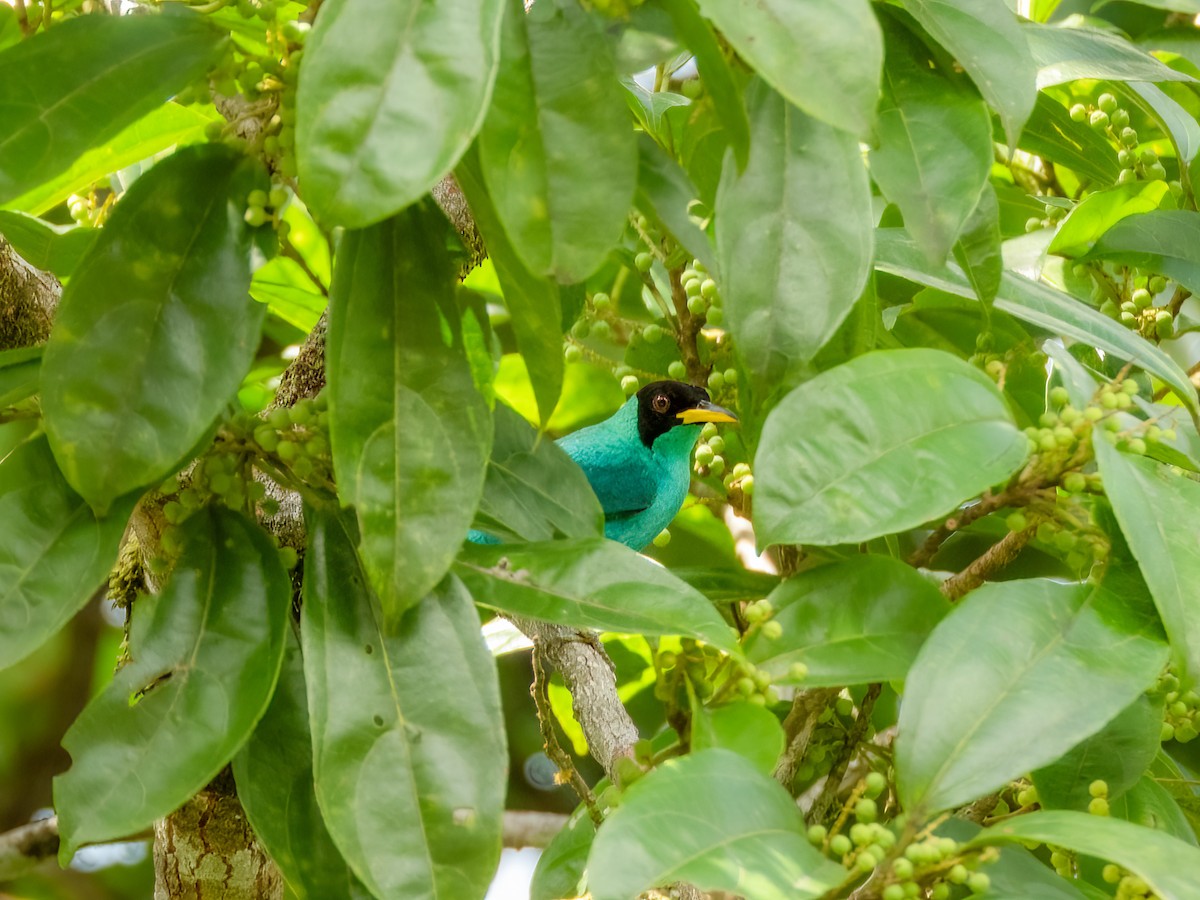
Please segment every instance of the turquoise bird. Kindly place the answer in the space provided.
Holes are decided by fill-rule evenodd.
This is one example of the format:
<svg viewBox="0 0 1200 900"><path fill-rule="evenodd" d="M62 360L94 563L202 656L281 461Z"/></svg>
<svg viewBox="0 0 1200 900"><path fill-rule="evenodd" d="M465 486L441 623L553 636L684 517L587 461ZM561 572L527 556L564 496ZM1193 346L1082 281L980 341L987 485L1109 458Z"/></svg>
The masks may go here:
<svg viewBox="0 0 1200 900"><path fill-rule="evenodd" d="M561 438L557 444L582 468L605 514L605 536L637 550L643 549L673 520L686 498L691 476L691 456L705 422L737 422L737 417L730 411L712 403L706 390L676 381L658 381L643 387L610 418ZM477 543L498 543L492 535L473 530L468 538Z"/></svg>

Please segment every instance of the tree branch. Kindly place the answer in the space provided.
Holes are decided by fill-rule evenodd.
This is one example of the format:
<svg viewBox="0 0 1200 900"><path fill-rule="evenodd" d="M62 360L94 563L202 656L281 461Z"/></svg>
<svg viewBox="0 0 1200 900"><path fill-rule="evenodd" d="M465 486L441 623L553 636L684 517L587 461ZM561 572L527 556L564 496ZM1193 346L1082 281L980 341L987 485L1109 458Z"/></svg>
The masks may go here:
<svg viewBox="0 0 1200 900"><path fill-rule="evenodd" d="M0 351L40 344L48 338L54 315L61 295L62 287L54 276L35 268L25 261L4 238L0 236Z"/></svg>
<svg viewBox="0 0 1200 900"><path fill-rule="evenodd" d="M839 688L817 688L797 693L793 701L793 706L783 724L788 743L783 754L777 763L773 774L775 779L790 791L797 770L804 756L820 715L839 692Z"/></svg>
<svg viewBox="0 0 1200 900"><path fill-rule="evenodd" d="M972 590L982 585L988 576L1001 569L1013 561L1022 549L1036 535L1036 524L1018 532L1011 532L998 542L959 573L945 580L940 587L941 593L952 602L959 600Z"/></svg>
<svg viewBox="0 0 1200 900"><path fill-rule="evenodd" d="M44 860L54 858L57 854L59 846L58 822L55 816L24 825L0 835L0 882L18 878Z"/></svg>

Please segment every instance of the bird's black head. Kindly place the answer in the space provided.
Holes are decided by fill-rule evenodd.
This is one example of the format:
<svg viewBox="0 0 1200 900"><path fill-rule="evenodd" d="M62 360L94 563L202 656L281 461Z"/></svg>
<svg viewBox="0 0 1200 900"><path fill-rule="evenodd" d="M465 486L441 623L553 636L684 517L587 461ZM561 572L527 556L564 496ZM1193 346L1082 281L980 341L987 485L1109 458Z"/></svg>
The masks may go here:
<svg viewBox="0 0 1200 900"><path fill-rule="evenodd" d="M639 437L645 446L652 447L657 438L677 426L713 422L736 422L737 418L732 412L712 403L707 390L677 381L659 381L646 385L637 392Z"/></svg>

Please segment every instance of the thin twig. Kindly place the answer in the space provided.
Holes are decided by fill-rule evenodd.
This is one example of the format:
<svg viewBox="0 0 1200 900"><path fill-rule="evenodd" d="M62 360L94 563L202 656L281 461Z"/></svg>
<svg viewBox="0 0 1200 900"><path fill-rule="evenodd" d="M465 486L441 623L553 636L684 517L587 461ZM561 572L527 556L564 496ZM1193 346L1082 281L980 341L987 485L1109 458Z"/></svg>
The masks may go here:
<svg viewBox="0 0 1200 900"><path fill-rule="evenodd" d="M874 683L869 686L859 706L858 716L848 732L840 748L820 794L810 809L806 818L810 824L822 822L837 798L838 792L848 767L867 731L875 704L881 692L882 684Z"/></svg>
<svg viewBox="0 0 1200 900"><path fill-rule="evenodd" d="M1018 532L1011 532L959 573L947 579L941 584L940 589L943 595L952 602L959 600L972 590L983 584L987 577L1012 562L1023 547L1031 541L1036 533L1036 524Z"/></svg>

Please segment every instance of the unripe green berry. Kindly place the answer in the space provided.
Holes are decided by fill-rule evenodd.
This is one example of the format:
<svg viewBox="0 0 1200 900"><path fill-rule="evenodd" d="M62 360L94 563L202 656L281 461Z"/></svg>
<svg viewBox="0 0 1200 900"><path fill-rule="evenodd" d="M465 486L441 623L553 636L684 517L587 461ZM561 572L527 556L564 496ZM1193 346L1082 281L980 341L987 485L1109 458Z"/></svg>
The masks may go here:
<svg viewBox="0 0 1200 900"><path fill-rule="evenodd" d="M1148 281L1148 289L1154 294L1158 294L1165 290L1167 282L1163 276L1156 275L1151 277Z"/></svg>
<svg viewBox="0 0 1200 900"><path fill-rule="evenodd" d="M1092 128L1099 130L1106 128L1109 124L1109 117L1107 113L1099 109L1092 111L1089 117L1089 123Z"/></svg>
<svg viewBox="0 0 1200 900"><path fill-rule="evenodd" d="M858 854L855 861L855 865L858 871L863 872L868 872L872 870L877 866L879 861L874 854L868 851L863 851Z"/></svg>
<svg viewBox="0 0 1200 900"><path fill-rule="evenodd" d="M707 310L706 317L707 324L715 327L720 327L723 323L724 314L721 307L714 305Z"/></svg>
<svg viewBox="0 0 1200 900"><path fill-rule="evenodd" d="M685 292L686 296L691 297L702 296L702 283L698 279L689 281L685 286Z"/></svg>
<svg viewBox="0 0 1200 900"><path fill-rule="evenodd" d="M687 303L687 307L690 313L697 316L703 315L707 307L707 303L699 294L688 298Z"/></svg>
<svg viewBox="0 0 1200 900"><path fill-rule="evenodd" d="M267 216L265 210L261 207L248 207L244 214L244 219L246 223L252 227L259 227L265 224L267 220Z"/></svg>
<svg viewBox="0 0 1200 900"><path fill-rule="evenodd" d="M1128 111L1122 108L1117 108L1110 116L1111 125L1116 131L1129 125L1130 120Z"/></svg>
<svg viewBox="0 0 1200 900"><path fill-rule="evenodd" d="M736 368L731 367L724 370L724 378L727 385L732 386L736 386L738 379L738 373Z"/></svg>
<svg viewBox="0 0 1200 900"><path fill-rule="evenodd" d="M933 885L929 894L930 900L949 900L951 893L950 886L943 882Z"/></svg>
<svg viewBox="0 0 1200 900"><path fill-rule="evenodd" d="M724 458L717 455L709 465L710 474L719 478L722 475L725 469L725 462Z"/></svg>
<svg viewBox="0 0 1200 900"><path fill-rule="evenodd" d="M769 640L775 640L781 637L783 633L783 626L777 621L773 619L762 624L762 635Z"/></svg>
<svg viewBox="0 0 1200 900"><path fill-rule="evenodd" d="M718 434L714 434L708 438L708 443L715 453L719 454L722 453L725 448L725 439Z"/></svg>
<svg viewBox="0 0 1200 900"><path fill-rule="evenodd" d="M608 322L602 320L594 323L591 328L591 335L596 339L602 341L609 341L612 336L612 329Z"/></svg>
<svg viewBox="0 0 1200 900"><path fill-rule="evenodd" d="M1025 232L1030 233L1036 231L1042 228L1043 224L1041 219L1037 217L1031 217L1025 221Z"/></svg>
<svg viewBox="0 0 1200 900"><path fill-rule="evenodd" d="M1139 288L1134 290L1131 296L1131 300L1134 305L1135 309L1140 310L1147 308L1152 302L1152 296L1149 291L1143 288Z"/></svg>
<svg viewBox="0 0 1200 900"><path fill-rule="evenodd" d="M1102 779L1096 779L1089 784L1089 795L1093 798L1107 798L1109 790L1107 782Z"/></svg>
<svg viewBox="0 0 1200 900"><path fill-rule="evenodd" d="M725 381L723 373L718 371L714 371L708 376L707 385L709 391L714 393L719 391L725 386Z"/></svg>
<svg viewBox="0 0 1200 900"><path fill-rule="evenodd" d="M639 379L633 375L627 375L621 379L621 386L626 396L630 396L638 391L640 387Z"/></svg>
<svg viewBox="0 0 1200 900"><path fill-rule="evenodd" d="M967 880L970 874L964 865L960 864L955 864L947 874L947 880L954 884L964 884Z"/></svg>
<svg viewBox="0 0 1200 900"><path fill-rule="evenodd" d="M1103 410L1099 407L1094 405L1088 405L1083 411L1083 415L1086 420L1093 422L1095 422L1102 418L1104 414Z"/></svg>
<svg viewBox="0 0 1200 900"><path fill-rule="evenodd" d="M1122 876L1120 867L1110 863L1103 867L1101 874L1104 881L1111 884L1116 884L1121 880Z"/></svg>
<svg viewBox="0 0 1200 900"><path fill-rule="evenodd" d="M568 344L564 349L564 358L567 363L578 363L582 358L582 352L579 346L572 344Z"/></svg>
<svg viewBox="0 0 1200 900"><path fill-rule="evenodd" d="M1136 182L1137 178L1135 170L1131 168L1125 168L1120 171L1117 181L1117 183L1122 185Z"/></svg>
<svg viewBox="0 0 1200 900"><path fill-rule="evenodd" d="M700 443L696 449L694 458L696 463L702 466L706 466L710 464L715 456L715 454L711 446L706 443Z"/></svg>
<svg viewBox="0 0 1200 900"><path fill-rule="evenodd" d="M1121 129L1119 137L1120 143L1127 147L1133 147L1137 145L1138 141L1137 131L1129 127L1125 127Z"/></svg>
<svg viewBox="0 0 1200 900"><path fill-rule="evenodd" d="M1135 455L1145 455L1147 448L1145 441L1139 438L1132 438L1127 442L1126 447L1127 451Z"/></svg>
<svg viewBox="0 0 1200 900"><path fill-rule="evenodd" d="M1122 168L1131 168L1136 164L1137 158L1134 152L1126 148L1119 149L1117 157L1118 163Z"/></svg>
<svg viewBox="0 0 1200 900"><path fill-rule="evenodd" d="M878 807L874 800L864 797L857 802L854 810L856 819L860 822L871 823L876 821L878 814Z"/></svg>
<svg viewBox="0 0 1200 900"><path fill-rule="evenodd" d="M988 891L990 887L990 879L988 875L980 872L972 873L967 882L967 888L974 894L982 894Z"/></svg>
<svg viewBox="0 0 1200 900"><path fill-rule="evenodd" d="M601 312L607 310L611 307L611 297L606 293L600 292L593 295L592 300L592 305L595 310Z"/></svg>
<svg viewBox="0 0 1200 900"><path fill-rule="evenodd" d="M686 365L682 362L677 360L670 363L667 370L668 375L675 380L683 380L687 374Z"/></svg>
<svg viewBox="0 0 1200 900"><path fill-rule="evenodd" d="M808 668L803 662L794 662L789 668L788 677L793 680L802 680L806 678L808 674Z"/></svg>
<svg viewBox="0 0 1200 900"><path fill-rule="evenodd" d="M1013 532L1023 532L1028 526L1028 522L1026 516L1020 512L1015 512L1008 516L1005 520L1006 527Z"/></svg>
<svg viewBox="0 0 1200 900"><path fill-rule="evenodd" d="M908 858L900 857L895 860L892 864L892 870L895 877L903 881L912 878L914 871L913 863Z"/></svg>
<svg viewBox="0 0 1200 900"><path fill-rule="evenodd" d="M838 834L830 839L829 847L831 852L837 856L843 856L850 852L852 848L852 841L844 834Z"/></svg>
<svg viewBox="0 0 1200 900"><path fill-rule="evenodd" d="M649 324L642 331L642 337L645 342L652 345L659 343L663 336L663 331L662 327L656 324Z"/></svg>
<svg viewBox="0 0 1200 900"><path fill-rule="evenodd" d="M905 900L906 894L904 888L899 884L894 883L885 887L882 893L882 900Z"/></svg>
<svg viewBox="0 0 1200 900"><path fill-rule="evenodd" d="M1072 493L1078 493L1086 490L1087 484L1087 480L1083 473L1077 472L1070 472L1065 475L1062 482L1064 489Z"/></svg>
<svg viewBox="0 0 1200 900"><path fill-rule="evenodd" d="M635 266L639 272L645 273L649 271L653 264L653 256L648 252L640 252L635 257Z"/></svg>
<svg viewBox="0 0 1200 900"><path fill-rule="evenodd" d="M1160 162L1156 162L1152 165L1144 167L1147 179L1157 181L1166 180L1166 169Z"/></svg>
<svg viewBox="0 0 1200 900"><path fill-rule="evenodd" d="M1076 122L1082 122L1088 118L1088 110L1083 104L1078 103L1071 106L1069 112L1070 118Z"/></svg>
<svg viewBox="0 0 1200 900"><path fill-rule="evenodd" d="M285 546L278 549L279 556L284 568L289 570L295 568L298 562L298 553L293 547Z"/></svg>
<svg viewBox="0 0 1200 900"><path fill-rule="evenodd" d="M701 439L711 441L711 439L717 436L718 428L716 424L717 423L710 422L705 423L701 431ZM721 445L723 448L723 441Z"/></svg>
<svg viewBox="0 0 1200 900"><path fill-rule="evenodd" d="M1101 94L1097 101L1098 108L1110 115L1118 108L1118 101L1114 95L1106 92Z"/></svg>
<svg viewBox="0 0 1200 900"><path fill-rule="evenodd" d="M1093 815L1102 816L1108 816L1110 812L1108 800L1102 797L1095 797L1088 803L1088 812Z"/></svg>
<svg viewBox="0 0 1200 900"><path fill-rule="evenodd" d="M661 548L665 547L670 543L671 537L671 532L667 529L663 529L653 540L654 546Z"/></svg>
<svg viewBox="0 0 1200 900"><path fill-rule="evenodd" d="M717 285L712 279L706 279L701 282L700 289L701 295L706 299L711 300L718 294Z"/></svg>
<svg viewBox="0 0 1200 900"><path fill-rule="evenodd" d="M1070 399L1069 393L1065 387L1060 386L1056 386L1050 390L1050 400L1053 405L1057 407L1061 407L1068 403Z"/></svg>

